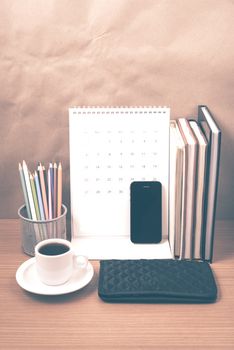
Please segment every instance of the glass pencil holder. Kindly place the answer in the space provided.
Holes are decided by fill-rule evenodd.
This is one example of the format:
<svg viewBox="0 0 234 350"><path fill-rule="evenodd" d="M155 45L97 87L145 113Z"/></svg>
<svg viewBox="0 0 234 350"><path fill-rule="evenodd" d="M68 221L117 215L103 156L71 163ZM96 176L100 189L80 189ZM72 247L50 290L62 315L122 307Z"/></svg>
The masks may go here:
<svg viewBox="0 0 234 350"><path fill-rule="evenodd" d="M32 220L27 217L27 212L25 204L21 206L18 211L18 215L20 219L21 231L21 245L24 252L30 256L34 256L34 249L36 244L41 241L46 239L53 238L58 238L67 239L66 226L66 220L67 210L66 206L62 203L62 214L58 217L52 219L46 220Z"/></svg>

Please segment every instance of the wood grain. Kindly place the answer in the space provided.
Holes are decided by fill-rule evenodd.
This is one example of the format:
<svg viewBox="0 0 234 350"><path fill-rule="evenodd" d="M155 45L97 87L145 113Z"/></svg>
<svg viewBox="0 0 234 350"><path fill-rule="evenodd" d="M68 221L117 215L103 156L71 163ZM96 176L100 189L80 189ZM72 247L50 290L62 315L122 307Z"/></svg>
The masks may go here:
<svg viewBox="0 0 234 350"><path fill-rule="evenodd" d="M234 241L233 222L218 222L216 226L215 257L212 266L216 279L219 291L218 301L214 304L201 305L131 304L106 304L98 298L97 290L99 263L96 261L92 263L95 269L95 275L91 283L83 289L68 295L51 297L34 295L24 291L16 284L15 273L19 265L30 257L23 254L20 247L20 232L18 220L0 220L0 291L1 295L0 304L0 349L148 349L174 349L178 348L191 349L219 349L234 348L234 251Z"/></svg>

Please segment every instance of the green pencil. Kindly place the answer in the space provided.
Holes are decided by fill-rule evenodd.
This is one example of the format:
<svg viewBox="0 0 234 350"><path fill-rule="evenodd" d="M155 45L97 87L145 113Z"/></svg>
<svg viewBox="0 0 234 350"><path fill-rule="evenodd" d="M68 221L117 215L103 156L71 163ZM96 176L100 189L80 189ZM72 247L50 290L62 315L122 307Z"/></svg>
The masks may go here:
<svg viewBox="0 0 234 350"><path fill-rule="evenodd" d="M32 192L33 198L36 214L37 220L41 220L39 208L37 196L36 191L34 180L34 179L31 173L30 172L29 178L30 176L30 180Z"/></svg>

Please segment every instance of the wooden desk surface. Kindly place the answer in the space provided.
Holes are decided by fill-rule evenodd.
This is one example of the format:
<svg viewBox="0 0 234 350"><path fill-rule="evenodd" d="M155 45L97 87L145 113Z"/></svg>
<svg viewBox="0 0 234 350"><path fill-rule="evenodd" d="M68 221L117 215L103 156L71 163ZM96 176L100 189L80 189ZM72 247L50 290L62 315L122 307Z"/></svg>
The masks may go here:
<svg viewBox="0 0 234 350"><path fill-rule="evenodd" d="M145 349L149 348L158 349L166 348L203 349L209 348L214 349L234 348L234 232L233 228L234 222L218 222L216 226L215 259L212 265L219 291L219 300L214 304L201 305L113 304L107 304L100 300L97 294L97 289L99 262L92 262L95 269L95 275L91 283L83 289L68 295L51 297L31 294L21 289L17 284L15 278L15 273L19 265L29 258L21 252L18 220L0 220L0 310L0 349L121 349Z"/></svg>

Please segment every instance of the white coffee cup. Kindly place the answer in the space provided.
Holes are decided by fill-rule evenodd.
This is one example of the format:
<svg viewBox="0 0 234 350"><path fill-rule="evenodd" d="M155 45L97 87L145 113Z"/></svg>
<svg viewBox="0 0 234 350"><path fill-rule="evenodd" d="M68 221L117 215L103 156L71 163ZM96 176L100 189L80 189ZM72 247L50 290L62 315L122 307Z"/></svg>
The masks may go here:
<svg viewBox="0 0 234 350"><path fill-rule="evenodd" d="M73 250L71 242L64 239L51 238L40 242L35 246L36 269L39 277L42 282L48 285L60 285L66 282L70 279L75 268L80 270L82 273L87 267L88 261L87 257L79 255Z"/></svg>

